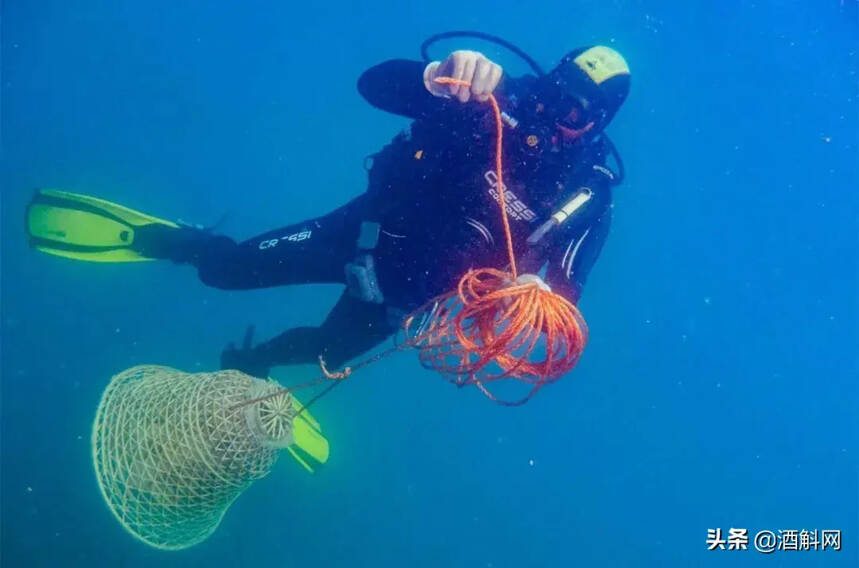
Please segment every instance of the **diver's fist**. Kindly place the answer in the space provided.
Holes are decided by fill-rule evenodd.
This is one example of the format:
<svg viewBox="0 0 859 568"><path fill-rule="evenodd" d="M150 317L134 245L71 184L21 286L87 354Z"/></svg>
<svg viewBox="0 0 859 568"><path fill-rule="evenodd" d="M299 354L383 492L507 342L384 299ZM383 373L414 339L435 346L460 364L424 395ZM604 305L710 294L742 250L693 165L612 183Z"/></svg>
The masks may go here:
<svg viewBox="0 0 859 568"><path fill-rule="evenodd" d="M429 92L435 96L454 96L464 103L472 98L481 102L486 101L496 88L501 78L503 70L499 65L493 62L481 53L467 50L458 50L453 52L442 62L436 61L429 63L425 68L423 77L425 86ZM437 77L448 77L470 83L470 87L455 85L444 85L434 82Z"/></svg>

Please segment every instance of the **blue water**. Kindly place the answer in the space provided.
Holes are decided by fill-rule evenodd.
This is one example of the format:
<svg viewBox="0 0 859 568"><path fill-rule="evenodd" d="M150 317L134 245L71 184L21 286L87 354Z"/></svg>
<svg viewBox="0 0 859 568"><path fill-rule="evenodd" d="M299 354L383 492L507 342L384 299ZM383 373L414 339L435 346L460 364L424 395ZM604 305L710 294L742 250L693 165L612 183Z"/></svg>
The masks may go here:
<svg viewBox="0 0 859 568"><path fill-rule="evenodd" d="M369 3L6 1L2 13L2 566L375 566L554 567L857 566L858 273L857 6L855 0L763 0L752 2L605 1ZM450 28L480 28L516 41L547 67L578 44L605 43L625 53L633 71L633 93L609 130L625 158L629 180L615 193L614 226L580 305L591 327L591 342L578 369L519 409L496 407L475 392L452 388L406 352L357 374L313 409L332 444L331 460L313 477L286 458L236 502L211 540L187 551L168 553L148 548L125 533L102 502L90 464L89 432L100 394L112 374L138 363L159 363L191 371L216 369L220 349L253 322L263 338L294 325L319 323L340 291L334 285L233 293L205 288L191 269L166 263L105 266L62 261L27 249L22 213L34 187L58 187L97 195L164 217L209 224L228 214L221 230L241 238L325 212L365 189L362 161L408 123L369 107L355 91L361 71L390 57L417 57L420 38ZM842 529L842 551L707 551L707 529ZM481 45L513 74L524 70L518 60ZM310 369L278 369L274 375L285 383L307 376Z"/></svg>

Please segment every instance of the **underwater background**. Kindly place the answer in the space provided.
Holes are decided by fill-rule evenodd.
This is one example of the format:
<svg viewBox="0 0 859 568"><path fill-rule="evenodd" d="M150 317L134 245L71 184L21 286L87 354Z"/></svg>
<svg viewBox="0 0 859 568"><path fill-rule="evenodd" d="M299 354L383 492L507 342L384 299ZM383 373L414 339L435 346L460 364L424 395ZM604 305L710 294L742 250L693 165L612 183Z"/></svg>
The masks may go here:
<svg viewBox="0 0 859 568"><path fill-rule="evenodd" d="M172 2L7 0L2 7L2 540L2 566L465 566L470 567L857 566L857 440L859 315L857 7L855 0L693 2L629 0L561 2ZM366 105L354 88L361 71L388 58L419 58L419 41L434 32L465 28L495 33L518 44L548 68L575 46L602 42L623 52L633 70L632 94L609 130L627 165L627 182L615 191L614 227L579 304L592 330L590 343L578 368L520 408L502 408L421 368L414 353L401 353L357 374L313 407L333 450L328 464L312 477L285 455L272 473L240 496L209 541L182 552L155 551L126 534L103 503L91 466L90 427L100 395L112 375L135 364L156 363L191 371L217 369L220 350L253 323L261 340L294 325L320 323L340 291L335 285L224 293L201 285L193 269L166 263L95 265L51 257L29 250L23 226L25 208L35 187L56 187L99 196L162 217L218 226L239 239L326 212L365 190L364 160L409 123ZM708 528L842 530L842 551L707 551ZM451 40L432 49L438 59L455 47L477 47L517 75L526 69L513 55L479 42ZM276 368L273 375L286 384L310 377L313 368Z"/></svg>

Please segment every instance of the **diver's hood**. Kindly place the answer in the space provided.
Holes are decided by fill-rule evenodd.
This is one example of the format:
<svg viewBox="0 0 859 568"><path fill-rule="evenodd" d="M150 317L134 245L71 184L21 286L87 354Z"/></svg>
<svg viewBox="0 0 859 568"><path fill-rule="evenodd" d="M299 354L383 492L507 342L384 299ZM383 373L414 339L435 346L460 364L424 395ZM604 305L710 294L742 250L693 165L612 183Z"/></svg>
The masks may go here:
<svg viewBox="0 0 859 568"><path fill-rule="evenodd" d="M595 125L593 134L597 134L606 128L628 96L630 85L630 73L628 65L621 55L613 49L603 46L591 46L577 49L567 54L551 72L538 78L538 88L548 113L560 117L565 116L572 107L584 108L586 115L582 120L593 121Z"/></svg>

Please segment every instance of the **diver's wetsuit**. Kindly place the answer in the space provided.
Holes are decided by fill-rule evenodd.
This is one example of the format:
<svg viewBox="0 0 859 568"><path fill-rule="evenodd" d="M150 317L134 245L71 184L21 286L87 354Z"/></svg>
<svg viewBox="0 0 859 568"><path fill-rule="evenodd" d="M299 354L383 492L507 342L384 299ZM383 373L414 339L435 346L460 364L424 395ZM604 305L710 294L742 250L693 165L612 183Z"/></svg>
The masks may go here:
<svg viewBox="0 0 859 568"><path fill-rule="evenodd" d="M321 354L333 368L373 347L396 331L399 315L454 287L468 267L506 267L507 261L494 168L495 127L490 105L434 97L423 88L423 62L392 60L369 69L359 78L358 89L365 99L377 108L414 119L409 133L400 134L373 158L367 193L326 215L272 231L238 244L225 237L215 237L192 256L204 283L223 289L245 289L305 283L346 283L344 266L355 260L361 222L377 222L381 229L373 255L384 304L364 302L346 291L320 327L296 327L255 348L248 366L263 371L273 365L315 362ZM509 216L520 273L546 271L544 279L555 291L577 302L587 274L599 254L609 228L612 173L605 167L606 149L600 138L563 149L551 143L551 129L532 129L527 116L533 115L535 77L504 78L495 93L503 110L520 121L515 129L505 125L504 170ZM525 240L582 186L593 189L593 198L566 223L551 232L531 251Z"/></svg>

